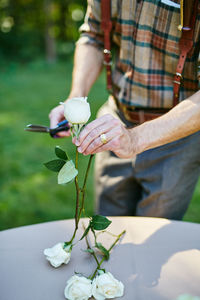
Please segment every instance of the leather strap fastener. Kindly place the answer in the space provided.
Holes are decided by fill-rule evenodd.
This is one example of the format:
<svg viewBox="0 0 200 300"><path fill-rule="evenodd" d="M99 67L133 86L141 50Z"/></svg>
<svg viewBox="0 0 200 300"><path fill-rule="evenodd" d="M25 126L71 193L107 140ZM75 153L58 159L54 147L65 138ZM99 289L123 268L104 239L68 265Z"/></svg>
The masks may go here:
<svg viewBox="0 0 200 300"><path fill-rule="evenodd" d="M104 63L103 61L104 65L108 66L106 65L111 66L112 65L112 61L111 58L112 60L112 55L110 50L106 49L105 48L103 52L104 54Z"/></svg>
<svg viewBox="0 0 200 300"><path fill-rule="evenodd" d="M176 70L174 77L173 100L173 106L177 105L179 101L179 94L182 76L182 74L184 67L185 62L188 54L192 48L193 44L194 29L196 20L197 10L198 4L198 0L188 0L186 5L185 3L184 7L185 9L184 13L185 19L187 16L187 26L182 28L182 34L179 43L180 55ZM188 5L190 6L190 10L188 9ZM186 8L188 11L188 16L187 13Z"/></svg>
<svg viewBox="0 0 200 300"><path fill-rule="evenodd" d="M111 1L109 0L102 0L101 3L101 28L104 33L104 49L103 53L104 57L104 65L106 66L107 86L108 91L112 92L112 75L111 64L112 66L111 59L111 51L110 34L112 29L111 12Z"/></svg>

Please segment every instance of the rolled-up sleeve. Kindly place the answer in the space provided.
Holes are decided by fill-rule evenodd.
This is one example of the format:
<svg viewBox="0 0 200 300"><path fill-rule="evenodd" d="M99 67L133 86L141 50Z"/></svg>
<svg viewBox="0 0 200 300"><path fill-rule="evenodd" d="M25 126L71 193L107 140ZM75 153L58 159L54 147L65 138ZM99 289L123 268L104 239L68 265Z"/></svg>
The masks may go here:
<svg viewBox="0 0 200 300"><path fill-rule="evenodd" d="M87 12L86 13L85 17L84 22L80 28L79 30L80 32L80 38L78 39L77 44L89 44L95 46L96 48L103 49L103 33L101 29L101 1L99 0L88 0Z"/></svg>

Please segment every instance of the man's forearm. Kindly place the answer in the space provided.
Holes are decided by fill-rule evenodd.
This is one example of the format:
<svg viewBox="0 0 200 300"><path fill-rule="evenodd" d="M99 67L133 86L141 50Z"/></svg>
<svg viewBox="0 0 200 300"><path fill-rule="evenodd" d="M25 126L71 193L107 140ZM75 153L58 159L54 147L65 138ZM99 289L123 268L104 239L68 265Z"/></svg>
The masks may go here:
<svg viewBox="0 0 200 300"><path fill-rule="evenodd" d="M166 144L187 136L199 130L200 130L200 91L199 91L193 95L189 98L183 101L163 116L151 121L147 122L141 125L130 130L131 135L133 144L135 148L135 153L140 153L146 150Z"/></svg>
<svg viewBox="0 0 200 300"><path fill-rule="evenodd" d="M72 79L72 84L71 91L69 97L70 98L74 97L87 96L89 92L90 89L97 78L102 68L103 59L103 55L102 52L93 46L85 44L78 44L76 47L74 58L74 65Z"/></svg>

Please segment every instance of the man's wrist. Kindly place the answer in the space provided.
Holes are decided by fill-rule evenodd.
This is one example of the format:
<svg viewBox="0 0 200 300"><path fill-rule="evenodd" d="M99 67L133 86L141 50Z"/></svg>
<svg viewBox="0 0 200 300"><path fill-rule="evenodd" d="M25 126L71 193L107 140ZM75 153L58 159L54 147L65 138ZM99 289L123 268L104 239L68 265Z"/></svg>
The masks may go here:
<svg viewBox="0 0 200 300"><path fill-rule="evenodd" d="M72 98L81 97L86 97L87 96L86 92L82 89L77 89L79 90L75 90L71 91L68 97L68 99Z"/></svg>
<svg viewBox="0 0 200 300"><path fill-rule="evenodd" d="M139 129L142 129L142 124L131 129L129 129L129 131L131 138L131 142L133 149L132 148L134 155L141 153L146 150L147 146L147 144L145 142L145 138L143 137L142 130Z"/></svg>

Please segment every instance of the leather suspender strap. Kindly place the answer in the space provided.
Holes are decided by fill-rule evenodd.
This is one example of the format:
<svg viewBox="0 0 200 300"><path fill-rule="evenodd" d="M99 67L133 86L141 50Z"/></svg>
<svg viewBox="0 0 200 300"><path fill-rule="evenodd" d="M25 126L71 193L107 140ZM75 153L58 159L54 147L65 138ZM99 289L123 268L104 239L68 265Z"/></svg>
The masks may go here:
<svg viewBox="0 0 200 300"><path fill-rule="evenodd" d="M191 25L189 29L187 25L187 27L183 27L181 37L179 43L180 55L174 78L173 102L173 106L177 105L179 101L179 94L182 75L183 70L186 58L193 45L193 40L195 23L196 19L197 12L198 0L194 0L194 3L192 11ZM107 88L109 92L112 92L112 80L111 67L112 63L111 58L112 58L111 53L110 34L112 29L111 12L111 0L101 0L101 28L104 33L104 51L103 49L104 57L104 65L106 66L107 82ZM184 11L184 15L188 14L188 6L184 5L187 9L187 11ZM187 0L190 1L192 0Z"/></svg>
<svg viewBox="0 0 200 300"><path fill-rule="evenodd" d="M195 0L193 7L191 10L192 15L191 20L191 24L190 28L184 28L183 26L182 33L179 43L180 55L178 63L176 70L176 73L174 77L174 81L173 100L173 106L177 105L179 101L180 83L181 85L182 74L186 58L193 45L193 40L195 23L196 19L197 11L198 0Z"/></svg>
<svg viewBox="0 0 200 300"><path fill-rule="evenodd" d="M111 0L101 0L101 29L103 30L104 34L104 51L103 49L104 57L104 65L106 66L107 80L107 88L109 92L112 92L112 80L111 67L112 63L111 58L111 53L110 34L112 29L111 12Z"/></svg>

